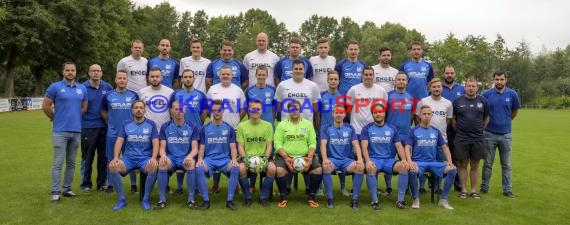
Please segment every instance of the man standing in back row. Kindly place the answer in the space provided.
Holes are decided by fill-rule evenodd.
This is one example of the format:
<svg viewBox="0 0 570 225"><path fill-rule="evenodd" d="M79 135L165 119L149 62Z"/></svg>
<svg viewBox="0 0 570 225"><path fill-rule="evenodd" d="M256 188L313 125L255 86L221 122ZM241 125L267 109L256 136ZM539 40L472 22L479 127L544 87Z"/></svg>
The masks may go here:
<svg viewBox="0 0 570 225"><path fill-rule="evenodd" d="M144 44L139 40L134 40L131 45L131 55L124 58L119 61L117 65L117 71L126 71L128 78L127 89L135 92L138 94L141 89L147 86L147 66L148 60L142 56L144 49Z"/></svg>
<svg viewBox="0 0 570 225"><path fill-rule="evenodd" d="M426 61L422 58L423 51L421 43L417 42L412 42L410 48L412 59L407 60L401 65L399 70L405 72L408 77L408 83L406 91L411 94L413 98L417 99L416 102L423 98L427 97L428 95L427 83L434 78L433 69L430 63Z"/></svg>
<svg viewBox="0 0 570 225"><path fill-rule="evenodd" d="M257 78L256 73L258 67L262 65L266 66L267 74L267 82L270 86L274 86L275 82L274 75L274 69L276 64L279 60L279 57L274 53L268 49L269 42L268 35L262 32L257 35L256 39L256 43L257 49L252 51L244 56L243 63L249 72L249 87L255 86Z"/></svg>
<svg viewBox="0 0 570 225"><path fill-rule="evenodd" d="M493 80L495 87L484 92L483 96L488 100L490 109L490 120L488 125L484 132L487 143L487 149L485 161L483 169L481 189L481 193L487 193L489 189L489 184L491 176L495 153L498 147L502 171L502 177L503 195L507 197L513 198L511 178L511 172L512 168L511 163L512 133L512 120L515 118L520 107L520 102L517 93L513 90L506 87L507 79L507 74L502 71L493 73Z"/></svg>

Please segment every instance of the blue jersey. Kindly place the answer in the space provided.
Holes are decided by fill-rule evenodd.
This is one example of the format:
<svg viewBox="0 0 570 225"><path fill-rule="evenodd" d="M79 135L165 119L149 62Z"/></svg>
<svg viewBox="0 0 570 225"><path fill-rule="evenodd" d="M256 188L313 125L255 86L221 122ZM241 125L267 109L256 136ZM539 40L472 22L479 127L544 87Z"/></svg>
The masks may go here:
<svg viewBox="0 0 570 225"><path fill-rule="evenodd" d="M179 63L175 60L171 58L163 59L159 57L154 57L149 60L148 59L147 67L147 71L151 72L150 71L151 68L156 67L160 68L162 75L163 78L161 83L166 86L170 88L172 88L173 84L173 80L180 79L179 72Z"/></svg>
<svg viewBox="0 0 570 225"><path fill-rule="evenodd" d="M243 64L243 63L235 59L231 59L230 61L225 61L222 59L217 59L208 65L206 73L206 78L213 78L213 85L220 83L220 77L219 70L224 66L228 66L232 68L232 83L238 86L238 87L242 87L242 82L248 81L249 77L247 68Z"/></svg>
<svg viewBox="0 0 570 225"><path fill-rule="evenodd" d="M256 85L250 87L245 91L246 101L248 102L252 99L256 99L261 101L262 105L262 110L261 119L266 121L273 125L274 121L274 104L276 104L275 95L275 87L268 85L262 88L257 87ZM244 107L248 107L246 104Z"/></svg>
<svg viewBox="0 0 570 225"><path fill-rule="evenodd" d="M99 88L96 88L90 85L89 79L83 83L86 88L88 95L88 106L87 111L83 114L82 123L82 128L102 128L107 126L103 120L101 116L101 104L104 98L105 94L113 90L113 88L110 84L106 82L101 80L100 83Z"/></svg>
<svg viewBox="0 0 570 225"><path fill-rule="evenodd" d="M196 126L186 121L182 126L178 126L175 122L171 121L161 127L159 139L166 141L166 153L170 156L174 158L179 160L183 160L191 151L191 145L192 141L199 141L199 128Z"/></svg>
<svg viewBox="0 0 570 225"><path fill-rule="evenodd" d="M368 140L368 153L370 158L378 158L382 159L393 158L394 153L396 152L395 143L399 142L401 141L397 130L394 126L385 123L381 126L379 126L374 122L368 124L363 128L360 136L361 140Z"/></svg>
<svg viewBox="0 0 570 225"><path fill-rule="evenodd" d="M170 102L174 102L175 100L179 101L179 105L184 107L186 109L185 114L185 121L192 123L200 128L202 125L201 114L204 110L203 105L206 100L206 95L202 92L196 89L189 92L183 89L177 89L171 97Z"/></svg>
<svg viewBox="0 0 570 225"><path fill-rule="evenodd" d="M333 125L335 124L330 124L321 128L320 135L320 140L327 140L327 157L337 160L354 159L354 152L352 144L352 141L358 140L354 128L350 125L345 123L342 127L338 128Z"/></svg>
<svg viewBox="0 0 570 225"><path fill-rule="evenodd" d="M118 134L118 138L124 138L123 148L124 150L123 157L127 157L130 159L138 160L142 160L148 158L152 156L152 148L153 150L152 141L154 138L158 139L158 134L156 124L151 120L145 118L144 121L138 124L133 120L128 121L123 124Z"/></svg>
<svg viewBox="0 0 570 225"><path fill-rule="evenodd" d="M339 92L342 94L346 94L352 86L361 83L363 72L366 65L365 63L359 60L355 62L352 62L347 59L343 59L335 66L335 70L339 73Z"/></svg>
<svg viewBox="0 0 570 225"><path fill-rule="evenodd" d="M454 83L450 89L444 82L444 85L442 85L442 94L441 92L442 97L450 101L451 102L453 102L456 98L465 94L464 86L461 85L457 83Z"/></svg>
<svg viewBox="0 0 570 225"><path fill-rule="evenodd" d="M236 136L234 128L224 121L221 125L214 125L213 123L209 123L200 129L200 136L201 144L205 145L204 159L216 160L231 159L230 143L236 143Z"/></svg>
<svg viewBox="0 0 570 225"><path fill-rule="evenodd" d="M411 153L411 157L412 161L423 162L437 162L436 157L439 150L439 146L446 144L443 136L440 131L436 128L430 125L427 129L420 126L417 126L410 130L407 140L405 141L406 145L410 145L412 149Z"/></svg>
<svg viewBox="0 0 570 225"><path fill-rule="evenodd" d="M433 69L431 64L422 59L418 62L410 59L403 63L400 67L400 71L404 71L408 78L408 84L406 90L409 93L415 98L420 99L428 96L427 84L434 76Z"/></svg>
<svg viewBox="0 0 570 225"><path fill-rule="evenodd" d="M280 82L284 81L293 77L293 61L295 60L292 60L288 57L284 57L278 61L275 66L274 73L274 77L279 78ZM303 57L299 57L299 60L302 60L304 64L305 76L305 78L310 79L313 77L313 71L311 63L305 58Z"/></svg>
<svg viewBox="0 0 570 225"><path fill-rule="evenodd" d="M388 93L388 105L386 122L391 125L395 126L398 131L403 140L407 134L411 128L411 124L414 107L414 100L412 96L408 92L400 93L394 90Z"/></svg>
<svg viewBox="0 0 570 225"><path fill-rule="evenodd" d="M101 110L108 111L108 123L107 136L111 137L115 137L117 136L122 125L125 121L129 121L133 119L131 108L134 101L138 99L138 95L134 92L129 90L125 90L124 92L118 92L115 90L110 91L103 98L101 105Z"/></svg>
<svg viewBox="0 0 570 225"><path fill-rule="evenodd" d="M489 110L490 120L485 130L497 134L504 134L512 132L512 123L511 114L514 110L518 110L520 107L520 102L517 94L514 90L505 87L502 93L498 92L497 88L492 88L484 92L483 95L487 100L489 104Z"/></svg>
<svg viewBox="0 0 570 225"><path fill-rule="evenodd" d="M336 103L337 98L341 95L340 92L330 93L329 91L325 91L321 93L321 101L319 101L320 123L321 128L331 124L333 124L334 120L333 119L333 107Z"/></svg>
<svg viewBox="0 0 570 225"><path fill-rule="evenodd" d="M72 85L70 85L64 80L50 84L45 93L45 96L53 101L54 107L53 127L52 132L81 132L82 128L82 103L88 101L88 94L85 86L76 82Z"/></svg>

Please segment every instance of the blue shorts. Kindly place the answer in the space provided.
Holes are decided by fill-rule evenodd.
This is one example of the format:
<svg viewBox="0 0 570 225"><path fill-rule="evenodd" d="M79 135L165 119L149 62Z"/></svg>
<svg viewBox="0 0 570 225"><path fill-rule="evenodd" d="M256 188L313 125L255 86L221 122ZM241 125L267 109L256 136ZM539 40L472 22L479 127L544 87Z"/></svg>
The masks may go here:
<svg viewBox="0 0 570 225"><path fill-rule="evenodd" d="M440 177L443 177L444 175L445 168L447 167L447 163L443 162L416 162L417 165L419 170L418 175L420 176L424 174L425 172L429 172L434 174Z"/></svg>
<svg viewBox="0 0 570 225"><path fill-rule="evenodd" d="M116 136L112 137L113 136L107 136L106 139L106 154L108 161L111 161L114 157L114 146L117 139L117 137ZM124 150L124 144L123 147L121 151L122 153Z"/></svg>
<svg viewBox="0 0 570 225"><path fill-rule="evenodd" d="M221 159L214 160L208 159L204 159L204 162L205 164L208 168L208 177L212 175L217 171L218 171L227 175L229 175L229 172L228 167L231 162L231 160L229 159Z"/></svg>
<svg viewBox="0 0 570 225"><path fill-rule="evenodd" d="M169 172L173 173L174 172L177 170L182 170L186 171L186 170L184 166L184 158L177 158L171 155L166 156L168 157L171 163L171 168Z"/></svg>
<svg viewBox="0 0 570 225"><path fill-rule="evenodd" d="M126 170L126 172L124 175L131 173L134 169L139 169L142 173L146 173L146 172L145 168L148 163L150 159L150 157L144 158L138 158L122 157L122 161L124 162Z"/></svg>
<svg viewBox="0 0 570 225"><path fill-rule="evenodd" d="M398 172L395 173L393 168L397 162L394 158L370 158L373 163L375 164L377 169L377 173L379 172L383 172L388 175L396 175L397 173Z"/></svg>
<svg viewBox="0 0 570 225"><path fill-rule="evenodd" d="M346 159L338 160L330 158L329 159L333 165L333 171L339 170L346 174L349 166L355 161L352 159Z"/></svg>

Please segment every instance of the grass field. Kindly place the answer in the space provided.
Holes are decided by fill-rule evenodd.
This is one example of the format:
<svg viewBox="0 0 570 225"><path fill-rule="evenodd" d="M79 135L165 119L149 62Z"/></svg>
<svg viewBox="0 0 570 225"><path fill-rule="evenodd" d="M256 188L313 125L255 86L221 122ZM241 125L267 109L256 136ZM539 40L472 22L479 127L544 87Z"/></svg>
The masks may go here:
<svg viewBox="0 0 570 225"><path fill-rule="evenodd" d="M513 172L513 191L518 198L510 199L501 196L500 168L496 159L490 192L478 200L457 198L457 192L450 193L450 202L456 209L452 211L437 207L429 201L429 194L421 197L421 210L400 210L394 207L395 195L380 198L384 207L379 211L374 211L368 206L369 196L364 184L360 201L361 207L357 212L349 208L349 198L341 196L339 189L335 189L336 208L331 210L323 207L325 199L319 199L322 206L318 209L311 209L304 202L303 190L292 194L289 205L286 209L279 209L274 201L268 210L255 203L250 209L242 206L243 196L236 196L238 211L230 212L224 208L225 191L212 197L212 208L207 211L192 211L185 208L186 197L168 195L169 203L167 209L160 211L143 211L136 195L128 194L129 206L118 212L110 210L117 198L115 194L108 194L95 191L83 194L79 189L79 152L73 189L80 195L74 199L62 198L59 204L50 204L50 171L53 153L50 136L51 125L40 111L0 113L0 164L2 168L0 175L0 224L205 224L402 224L565 224L569 214L565 213L570 197L567 190L570 185L568 173L570 167L569 158L570 111L522 110L514 123ZM152 198L154 204L157 200L156 186ZM221 185L227 184L224 177ZM173 187L175 179L170 180ZM259 191L253 196L258 197ZM409 195L406 200L410 203Z"/></svg>

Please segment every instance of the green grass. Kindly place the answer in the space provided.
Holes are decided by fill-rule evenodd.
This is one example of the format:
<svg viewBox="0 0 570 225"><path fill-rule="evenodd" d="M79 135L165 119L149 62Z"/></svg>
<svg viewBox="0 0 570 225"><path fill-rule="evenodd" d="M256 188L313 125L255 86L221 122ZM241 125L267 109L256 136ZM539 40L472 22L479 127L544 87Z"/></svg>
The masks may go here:
<svg viewBox="0 0 570 225"><path fill-rule="evenodd" d="M207 211L191 211L185 208L186 197L168 195L170 205L163 211L142 211L137 196L128 193L129 206L120 212L113 212L111 208L117 199L115 194L107 194L96 191L85 193L79 192L79 152L73 189L81 196L72 199L63 198L59 204L51 204L49 200L51 163L53 154L50 136L51 125L40 111L0 113L0 163L2 170L0 177L1 202L0 207L0 224L180 224L184 223L201 224L339 224L511 224L564 224L565 210L570 199L567 192L570 182L568 178L570 152L568 147L570 130L570 114L566 111L522 110L514 122L513 173L513 190L518 198L508 199L501 196L499 160L495 164L490 193L482 196L480 200L459 200L454 192L450 193L450 202L456 209L450 212L429 202L429 194L421 197L422 204L419 210L399 210L394 207L395 196L381 197L383 210L373 212L368 205L369 196L364 184L360 200L361 208L357 211L350 210L348 198L341 196L338 187L335 191L337 208L331 210L326 208L310 209L304 202L303 191L294 192L286 209L278 209L274 201L268 210L255 203L250 209L242 206L243 196L236 196L238 211L230 212L224 208L225 191L212 197L212 208ZM157 201L156 187L152 197L153 202ZM221 185L227 184L224 177ZM173 187L175 178L170 180ZM324 206L324 199L319 200Z"/></svg>

